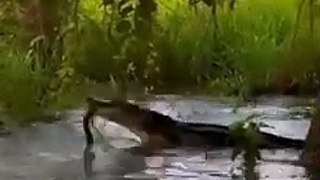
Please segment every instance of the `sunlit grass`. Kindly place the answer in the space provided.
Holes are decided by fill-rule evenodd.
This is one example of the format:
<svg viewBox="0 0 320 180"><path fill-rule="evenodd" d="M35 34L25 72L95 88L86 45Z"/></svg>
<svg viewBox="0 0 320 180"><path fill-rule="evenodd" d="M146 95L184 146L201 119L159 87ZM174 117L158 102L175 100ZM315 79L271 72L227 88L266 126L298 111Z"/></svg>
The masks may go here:
<svg viewBox="0 0 320 180"><path fill-rule="evenodd" d="M79 9L82 15L87 16L85 17L90 17L100 22L103 18L104 13L103 10L102 1L100 0L81 0L83 1L79 1Z"/></svg>
<svg viewBox="0 0 320 180"><path fill-rule="evenodd" d="M219 7L217 16L215 21L209 9L204 6L199 6L196 12L185 3L168 3L161 6L164 10L159 12L158 19L163 29L165 39L159 38L159 41L168 41L163 44L170 44L170 51L171 55L164 55L169 52L164 47L165 51L158 56L164 56L163 62L167 61L167 57L173 57L168 66L164 69L166 75L170 74L168 70L172 72L176 69L187 77L191 77L197 80L201 77L210 77L209 79L214 80L220 76L224 76L226 71L231 68L236 68L244 75L246 86L250 86L249 89L258 86L264 86L269 83L270 77L275 73L275 69L279 69L284 68L280 65L286 60L289 51L295 20L296 4L292 1L259 1L249 0L239 3L236 9L232 12L225 7L223 8ZM223 69L220 74L215 71L219 70L211 68L212 63L222 64Z"/></svg>

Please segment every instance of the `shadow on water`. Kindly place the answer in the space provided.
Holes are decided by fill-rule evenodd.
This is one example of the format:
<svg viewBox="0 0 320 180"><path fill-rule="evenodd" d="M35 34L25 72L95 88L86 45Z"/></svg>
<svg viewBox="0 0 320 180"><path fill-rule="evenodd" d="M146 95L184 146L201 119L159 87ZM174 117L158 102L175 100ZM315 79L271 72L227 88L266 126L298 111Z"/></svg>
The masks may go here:
<svg viewBox="0 0 320 180"><path fill-rule="evenodd" d="M121 149L113 148L108 147L109 149L101 154L94 148L100 148L93 145L87 145L83 151L83 168L85 179L88 180L112 179L127 179L126 176L131 175L133 176L129 179L141 179L142 176L144 180L145 179L156 179L153 177L144 177L147 176L143 172L147 167L145 159L149 154L145 150L138 147L133 147L125 149Z"/></svg>

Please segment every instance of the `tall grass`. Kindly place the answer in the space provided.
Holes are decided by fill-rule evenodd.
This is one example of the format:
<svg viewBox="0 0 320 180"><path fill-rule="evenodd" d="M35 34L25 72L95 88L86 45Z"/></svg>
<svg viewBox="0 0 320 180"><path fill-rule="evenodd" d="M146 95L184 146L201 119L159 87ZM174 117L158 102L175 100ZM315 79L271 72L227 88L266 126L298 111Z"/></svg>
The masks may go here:
<svg viewBox="0 0 320 180"><path fill-rule="evenodd" d="M292 37L294 21L295 4L291 1L260 1L248 0L243 2L231 13L227 12L227 13L222 12L219 18L221 27L220 38L226 41L225 43L231 51L227 53L232 55L232 61L235 65L242 73L245 78L245 82L249 89L253 90L258 87L262 87L266 88L273 81L272 77L277 77L276 70L285 68L280 64L287 58L289 47Z"/></svg>
<svg viewBox="0 0 320 180"><path fill-rule="evenodd" d="M292 35L294 29L296 4L291 1L261 1L247 0L238 4L237 8L232 12L225 7L218 9L216 26L214 18L208 8L204 6L199 7L197 14L184 3L176 4L175 9L159 17L162 26L166 34L164 36L163 41L169 41L171 51L173 52L171 56L174 60L170 62L171 72L175 72L174 68L181 72L186 73L184 77L191 77L197 82L205 77L205 81L214 86L212 91L217 91L217 86L227 86L221 90L228 93L226 94L242 91L245 93L251 93L257 88L261 87L265 88L275 80L277 70L282 69L285 61L288 57ZM220 68L214 68L211 64L218 64ZM184 67L184 71L178 68ZM163 62L168 60L164 57ZM164 74L170 74L170 71Z"/></svg>
<svg viewBox="0 0 320 180"><path fill-rule="evenodd" d="M319 48L313 44L308 45L310 39L304 38L300 39L298 48L292 51L292 41L295 30L296 16L298 5L297 1L278 1L274 0L266 1L247 0L238 2L237 6L232 12L225 7L219 7L216 17L212 16L211 10L202 3L195 12L185 1L159 1L152 39L139 39L127 42L121 53L115 49L107 35L106 28L100 25L94 14L83 28L89 31L83 35L82 53L78 61L82 63L82 71L98 79L102 77L107 77L112 74L126 73L129 65L134 67L134 73L138 79L146 84L151 83L155 85L170 86L180 84L192 86L205 84L215 92L224 91L226 95L237 93L251 94L260 89L271 89L268 91L284 88L294 79L308 73L313 70L307 67L315 67L315 60L319 57L315 50ZM306 67L299 69L301 61L295 61L297 49L303 54L308 56L307 63L303 63ZM152 49L145 44L152 42ZM147 55L151 50L152 58ZM313 52L308 46L313 47ZM289 63L291 68L286 68ZM88 25L95 22L96 25ZM116 61L114 57L120 57Z"/></svg>
<svg viewBox="0 0 320 180"><path fill-rule="evenodd" d="M31 71L28 65L22 62L15 56L12 57L8 56L2 56L0 61L1 65L0 78L0 101L2 106L5 110L5 112L11 115L18 120L22 122L25 120L29 120L39 116L42 112L38 106L38 102L41 91L41 87L43 86L43 82L47 80L42 72L38 71Z"/></svg>
<svg viewBox="0 0 320 180"><path fill-rule="evenodd" d="M100 0L84 0L79 2L79 7L74 9L78 17L66 13L64 19L68 24L73 18L76 28L63 38L63 59L56 66L58 71L51 74L40 69L36 71L30 69L30 64L21 62L21 57L28 51L23 47L30 42L11 44L1 41L4 45L1 52L0 102L5 106L11 106L12 114L31 112L30 117L37 114L44 108L36 106L43 86L47 86L49 82L66 81L70 88L63 88L66 92L55 92L54 108L60 104L64 107L71 105L71 101L78 102L77 97L82 96L81 92L74 98L68 94L77 92L76 80L88 79L95 82L120 82L124 84L134 82L144 85L149 90L155 90L163 88L172 89L182 86L187 89L195 87L215 95L234 95L247 96L262 93L282 93L291 88L295 84L299 86L293 93L313 92L317 84L315 76L319 70L320 62L319 6L315 4L310 7L304 6L299 10L301 0L251 0L237 1L235 8L231 10L226 6L219 6L214 17L210 8L203 3L199 3L196 8L189 6L187 1L177 0L165 0L157 1L159 6L152 22L152 28L143 34L137 32L141 24L136 23L134 10L126 16L121 16L114 7L102 8ZM72 72L71 78L60 80L58 72ZM62 28L70 25L62 23ZM14 32L19 35L24 30ZM24 108L27 104L31 104L28 108Z"/></svg>

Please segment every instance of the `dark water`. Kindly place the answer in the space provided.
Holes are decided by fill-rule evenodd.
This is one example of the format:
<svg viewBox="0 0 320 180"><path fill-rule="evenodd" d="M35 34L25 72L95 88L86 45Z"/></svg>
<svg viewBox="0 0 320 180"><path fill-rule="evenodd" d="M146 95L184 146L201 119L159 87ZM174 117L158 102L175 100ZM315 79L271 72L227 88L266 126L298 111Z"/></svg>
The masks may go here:
<svg viewBox="0 0 320 180"><path fill-rule="evenodd" d="M69 111L63 121L50 124L38 124L30 128L24 129L11 135L0 138L0 180L81 180L88 179L92 180L113 179L215 179L244 179L242 160L240 157L234 162L230 161L231 149L222 148L207 151L209 157L205 160L205 149L201 148L165 150L163 154L147 157L128 152L125 148L129 146L133 146L137 143L131 139L135 138L127 129L112 123L102 123L100 118L98 128L105 136L98 139L94 147L86 149L81 125L82 110ZM262 116L258 119L272 126L262 130L296 139L304 139L308 130L310 118L309 113L308 99L287 97L263 97L259 99L257 106L249 105L241 107L235 111L233 101L224 99L208 99L203 97L191 98L172 96L163 96L149 102L144 102L142 105L169 115L181 121L226 124L252 113L257 113ZM307 179L305 168L296 164L300 151L292 149L276 149L274 150L262 150L262 160L258 161L255 170L257 179ZM127 139L118 138L123 137Z"/></svg>

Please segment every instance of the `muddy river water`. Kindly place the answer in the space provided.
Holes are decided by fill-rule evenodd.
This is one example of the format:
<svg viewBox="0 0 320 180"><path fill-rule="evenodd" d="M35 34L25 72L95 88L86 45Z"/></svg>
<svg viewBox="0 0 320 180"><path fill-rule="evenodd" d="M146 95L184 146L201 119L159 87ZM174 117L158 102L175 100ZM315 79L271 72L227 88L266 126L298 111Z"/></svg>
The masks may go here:
<svg viewBox="0 0 320 180"><path fill-rule="evenodd" d="M209 157L205 158L205 148L187 148L164 150L163 154L146 157L128 152L123 148L135 143L131 140L118 138L133 136L128 130L113 123L104 123L102 128L106 136L98 139L91 151L87 151L82 130L81 117L84 109L69 110L62 120L48 125L40 123L28 128L23 129L8 136L0 137L0 180L79 180L134 179L206 179L210 180L229 179L244 179L244 168L241 157L232 163L230 158L232 149L226 148L211 149L206 153ZM305 139L310 123L310 110L308 98L285 97L260 97L255 105L251 104L246 104L235 109L231 99L211 99L204 97L159 96L149 101L143 102L142 105L170 116L180 121L203 123L213 123L225 125L254 113L260 114L259 120L271 126L262 128L263 131L294 139ZM256 179L309 179L305 168L294 163L298 159L300 151L293 149L275 149L271 150L262 150L262 160L258 161L255 170Z"/></svg>

